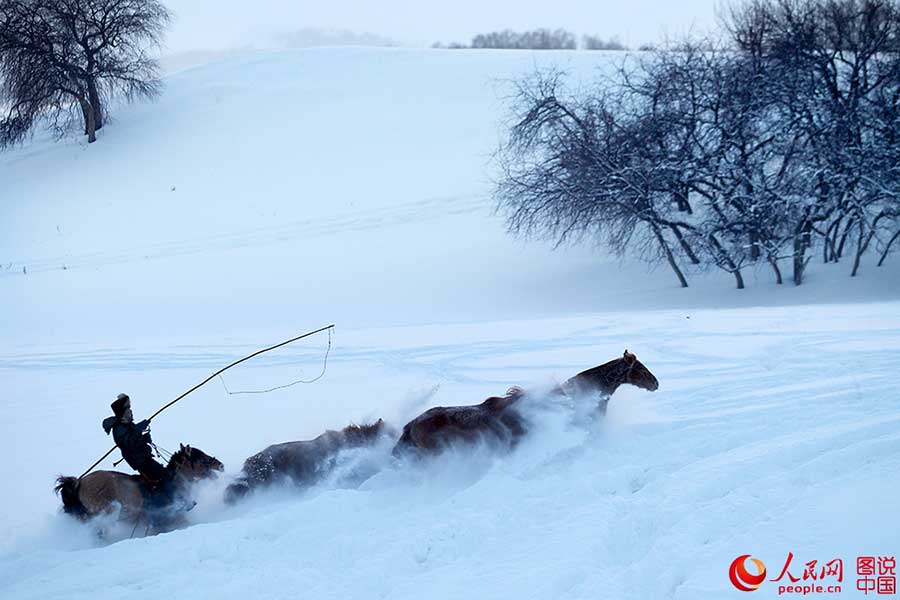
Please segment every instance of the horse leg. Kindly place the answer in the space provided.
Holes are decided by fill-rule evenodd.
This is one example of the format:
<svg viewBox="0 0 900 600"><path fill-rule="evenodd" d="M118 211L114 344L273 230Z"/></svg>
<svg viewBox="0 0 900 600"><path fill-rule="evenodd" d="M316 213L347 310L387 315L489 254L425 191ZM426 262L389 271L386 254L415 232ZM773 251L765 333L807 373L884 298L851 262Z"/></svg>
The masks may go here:
<svg viewBox="0 0 900 600"><path fill-rule="evenodd" d="M180 512L174 512L159 515L159 517L152 523L153 527L153 534L167 533L179 529L187 527L189 523L185 515ZM148 531L151 525L148 522Z"/></svg>
<svg viewBox="0 0 900 600"><path fill-rule="evenodd" d="M510 444L514 447L518 442L527 432L522 419L517 415L508 413L501 416L501 421L507 428L511 436Z"/></svg>
<svg viewBox="0 0 900 600"><path fill-rule="evenodd" d="M607 406L609 402L610 398L609 396L603 396L598 401L597 410L597 414L601 417L605 417L607 413Z"/></svg>

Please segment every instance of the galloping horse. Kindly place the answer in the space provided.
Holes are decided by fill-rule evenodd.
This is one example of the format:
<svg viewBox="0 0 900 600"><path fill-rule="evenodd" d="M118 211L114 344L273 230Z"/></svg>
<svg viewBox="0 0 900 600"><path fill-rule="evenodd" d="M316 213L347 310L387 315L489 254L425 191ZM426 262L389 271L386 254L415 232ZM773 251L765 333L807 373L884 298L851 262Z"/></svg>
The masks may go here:
<svg viewBox="0 0 900 600"><path fill-rule="evenodd" d="M552 393L570 395L599 395L598 408L601 414L605 414L607 405L611 395L623 384L629 384L650 391L656 391L659 386L657 378L639 361L635 355L625 350L622 358L615 359L604 364L579 373L555 389Z"/></svg>
<svg viewBox="0 0 900 600"><path fill-rule="evenodd" d="M526 432L525 421L515 406L526 393L521 389L514 386L502 397L492 397L477 405L432 408L412 420L403 428L403 432L393 451L394 456L400 456L405 453L428 454L438 453L450 445L458 442L469 443L481 440L511 449ZM658 380L635 356L626 350L623 356L578 374L552 390L549 395L582 395L599 394L598 409L604 415L609 398L621 384L629 384L651 391L658 390Z"/></svg>
<svg viewBox="0 0 900 600"><path fill-rule="evenodd" d="M117 508L121 508L120 519L133 525L145 524L148 532L153 527L154 532L168 531L179 526L183 520L183 514L171 515L171 506L155 507L149 499L154 495L149 486L140 476L116 471L94 471L81 478L60 476L54 489L61 495L64 512L82 520L88 520L98 515L111 513ZM172 455L166 468L171 473L175 497L183 497L188 494L190 486L196 481L213 477L224 469L222 462L198 449L182 445L179 450Z"/></svg>
<svg viewBox="0 0 900 600"><path fill-rule="evenodd" d="M379 419L376 423L368 425L350 425L339 431L329 430L311 440L287 442L273 445L246 459L242 469L242 474L226 489L225 498L226 503L233 503L245 496L253 489L270 485L277 481L287 479L299 487L311 485L329 473L334 467L338 453L347 449L373 445L377 442L380 435L389 433L383 420Z"/></svg>
<svg viewBox="0 0 900 600"><path fill-rule="evenodd" d="M479 405L431 408L407 424L393 450L393 455L399 457L412 451L419 453L436 453L457 442L473 443L480 440L512 448L526 430L523 418L512 406L525 394L522 390L514 387L507 391L504 397L489 397Z"/></svg>

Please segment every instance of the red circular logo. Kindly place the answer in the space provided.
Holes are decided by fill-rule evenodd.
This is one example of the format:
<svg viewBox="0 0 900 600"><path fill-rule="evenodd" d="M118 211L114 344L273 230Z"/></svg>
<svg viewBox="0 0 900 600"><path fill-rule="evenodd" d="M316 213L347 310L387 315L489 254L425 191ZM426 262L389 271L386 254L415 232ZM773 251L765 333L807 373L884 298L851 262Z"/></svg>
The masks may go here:
<svg viewBox="0 0 900 600"><path fill-rule="evenodd" d="M756 590L765 579L766 573L765 565L759 560L751 557L747 554L738 557L731 563L729 571L729 576L732 583L738 590L749 592ZM757 574L751 574L747 569L745 563L748 558L753 562L757 570Z"/></svg>

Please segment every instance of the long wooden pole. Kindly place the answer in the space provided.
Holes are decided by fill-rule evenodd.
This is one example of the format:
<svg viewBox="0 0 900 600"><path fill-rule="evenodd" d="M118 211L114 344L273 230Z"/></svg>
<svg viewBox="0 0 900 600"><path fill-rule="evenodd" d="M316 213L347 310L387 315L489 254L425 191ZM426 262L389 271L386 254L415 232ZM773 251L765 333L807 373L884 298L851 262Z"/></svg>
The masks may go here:
<svg viewBox="0 0 900 600"><path fill-rule="evenodd" d="M264 353L327 330L332 328L336 325L332 324L295 337L258 351L245 357L233 362L213 373L200 383L194 386L173 400L166 404L150 416L147 420L151 421L165 410L227 370L235 366ZM79 480L89 473L113 452L117 447L115 445L79 476Z"/></svg>

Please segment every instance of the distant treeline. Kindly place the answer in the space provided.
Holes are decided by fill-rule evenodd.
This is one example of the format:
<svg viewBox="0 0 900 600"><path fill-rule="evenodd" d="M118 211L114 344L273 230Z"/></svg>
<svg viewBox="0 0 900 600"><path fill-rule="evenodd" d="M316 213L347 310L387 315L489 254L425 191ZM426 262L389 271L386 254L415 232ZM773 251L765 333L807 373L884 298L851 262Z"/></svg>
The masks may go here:
<svg viewBox="0 0 900 600"><path fill-rule="evenodd" d="M508 29L474 36L469 44L454 42L445 45L439 42L434 44L433 48L462 49L519 49L542 50L606 50L621 51L629 49L616 37L611 37L607 39L594 35L587 35L583 36L579 45L575 33L562 29L553 30L541 28L529 31L519 32ZM640 49L649 49L642 46Z"/></svg>

